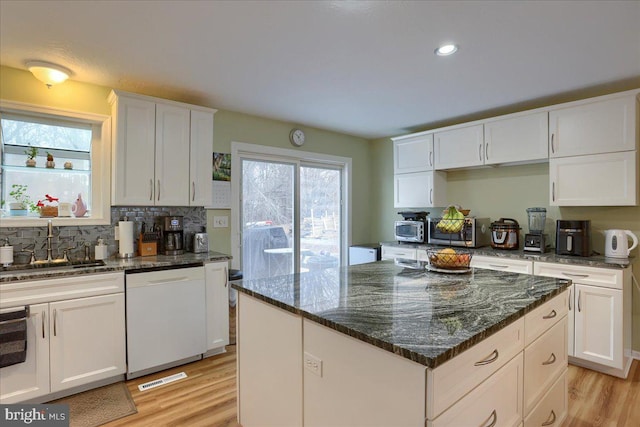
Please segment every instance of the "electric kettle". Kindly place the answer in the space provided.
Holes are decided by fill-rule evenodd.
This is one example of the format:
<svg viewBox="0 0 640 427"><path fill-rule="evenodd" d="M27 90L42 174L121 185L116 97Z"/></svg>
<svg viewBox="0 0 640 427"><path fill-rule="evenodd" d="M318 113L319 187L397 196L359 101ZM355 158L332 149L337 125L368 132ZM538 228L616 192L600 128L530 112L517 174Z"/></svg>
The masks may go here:
<svg viewBox="0 0 640 427"><path fill-rule="evenodd" d="M638 244L638 237L629 230L623 230L615 229L613 230L604 230L605 238L605 256L613 258L628 258L630 253ZM632 238L633 242L631 247L628 246L628 238Z"/></svg>

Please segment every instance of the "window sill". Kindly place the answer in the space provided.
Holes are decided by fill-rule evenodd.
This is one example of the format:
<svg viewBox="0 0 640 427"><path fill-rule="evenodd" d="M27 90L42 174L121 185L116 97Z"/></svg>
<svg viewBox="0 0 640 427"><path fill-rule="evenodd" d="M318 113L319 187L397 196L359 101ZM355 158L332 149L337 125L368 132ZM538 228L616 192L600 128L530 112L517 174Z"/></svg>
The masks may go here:
<svg viewBox="0 0 640 427"><path fill-rule="evenodd" d="M0 228L15 227L36 227L47 226L48 220L52 220L52 224L55 226L77 226L100 225L110 225L111 221L110 218L87 217L83 218L69 217L46 217L14 216L3 216L0 220Z"/></svg>

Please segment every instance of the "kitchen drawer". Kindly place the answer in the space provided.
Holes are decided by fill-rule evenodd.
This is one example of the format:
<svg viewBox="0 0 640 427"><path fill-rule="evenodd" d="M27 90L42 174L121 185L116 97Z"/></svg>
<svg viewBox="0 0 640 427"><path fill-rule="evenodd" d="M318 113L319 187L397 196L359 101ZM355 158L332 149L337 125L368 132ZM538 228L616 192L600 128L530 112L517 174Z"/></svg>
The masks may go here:
<svg viewBox="0 0 640 427"><path fill-rule="evenodd" d="M0 308L4 308L63 300L111 294L124 292L124 273L119 271L114 273L103 273L72 276L43 280L19 281L0 284Z"/></svg>
<svg viewBox="0 0 640 427"><path fill-rule="evenodd" d="M454 427L471 425L484 426L520 426L523 416L522 405L523 357L521 352L485 381L444 413L434 420L427 420L427 427Z"/></svg>
<svg viewBox="0 0 640 427"><path fill-rule="evenodd" d="M622 289L623 279L623 269L611 269L555 263L534 262L534 274L540 276L554 277L558 278L569 279L576 283L598 286L617 289Z"/></svg>
<svg viewBox="0 0 640 427"><path fill-rule="evenodd" d="M458 355L453 359L434 369L427 371L427 418L434 419L470 391L480 384L521 351L524 347L524 319L520 318L500 331Z"/></svg>
<svg viewBox="0 0 640 427"><path fill-rule="evenodd" d="M566 315L548 331L526 348L524 352L525 365L524 376L524 403L525 413L529 413L543 395L551 386L562 372L566 370L568 365L567 354L567 336L568 334L567 319Z"/></svg>
<svg viewBox="0 0 640 427"><path fill-rule="evenodd" d="M398 258L405 259L416 260L417 253L415 248L409 247L401 247L382 245L382 254L381 256L383 260L388 259L394 259Z"/></svg>
<svg viewBox="0 0 640 427"><path fill-rule="evenodd" d="M566 416L568 408L568 394L567 371L565 371L556 381L551 388L525 419L524 427L541 427L539 426L553 427L560 426Z"/></svg>
<svg viewBox="0 0 640 427"><path fill-rule="evenodd" d="M488 256L478 255L474 255L471 260L471 267L502 271L514 272L524 274L533 274L533 262L531 261L521 260L509 258Z"/></svg>
<svg viewBox="0 0 640 427"><path fill-rule="evenodd" d="M539 337L542 333L550 328L568 313L568 289L561 294L548 301L525 315L525 345L527 346Z"/></svg>

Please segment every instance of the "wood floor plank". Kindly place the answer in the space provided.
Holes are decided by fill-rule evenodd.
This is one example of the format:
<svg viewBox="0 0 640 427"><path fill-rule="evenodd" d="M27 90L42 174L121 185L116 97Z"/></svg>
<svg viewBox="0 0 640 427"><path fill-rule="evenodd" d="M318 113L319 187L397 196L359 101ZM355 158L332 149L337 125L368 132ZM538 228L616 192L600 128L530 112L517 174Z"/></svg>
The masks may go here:
<svg viewBox="0 0 640 427"><path fill-rule="evenodd" d="M227 347L228 352L186 365L126 382L138 409L138 413L105 425L109 427L131 426L150 427L168 426L183 427L238 427L236 420L236 353L235 344ZM569 409L567 419L563 422L562 427L640 427L640 361L634 360L628 379L623 380L569 364L568 381ZM183 371L187 374L187 378L159 387L140 392L137 385Z"/></svg>

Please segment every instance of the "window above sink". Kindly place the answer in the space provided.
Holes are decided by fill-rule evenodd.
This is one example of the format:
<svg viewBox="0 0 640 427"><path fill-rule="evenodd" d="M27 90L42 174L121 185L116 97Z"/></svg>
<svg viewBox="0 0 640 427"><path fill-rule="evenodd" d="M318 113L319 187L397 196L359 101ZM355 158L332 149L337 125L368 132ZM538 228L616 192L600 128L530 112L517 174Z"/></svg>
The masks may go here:
<svg viewBox="0 0 640 427"><path fill-rule="evenodd" d="M0 101L0 123L2 127L0 189L2 204L0 227L43 226L50 218L55 225L104 225L110 223L110 185L111 119L107 116L44 107L6 101ZM59 199L51 205L63 203L74 204L79 194L87 208L87 213L77 217L73 214L67 217L41 217L34 205L39 201L47 202L46 195ZM32 204L24 212L12 212L9 208L16 198L9 194L17 189L22 189ZM34 149L35 167L27 164L28 153Z"/></svg>

